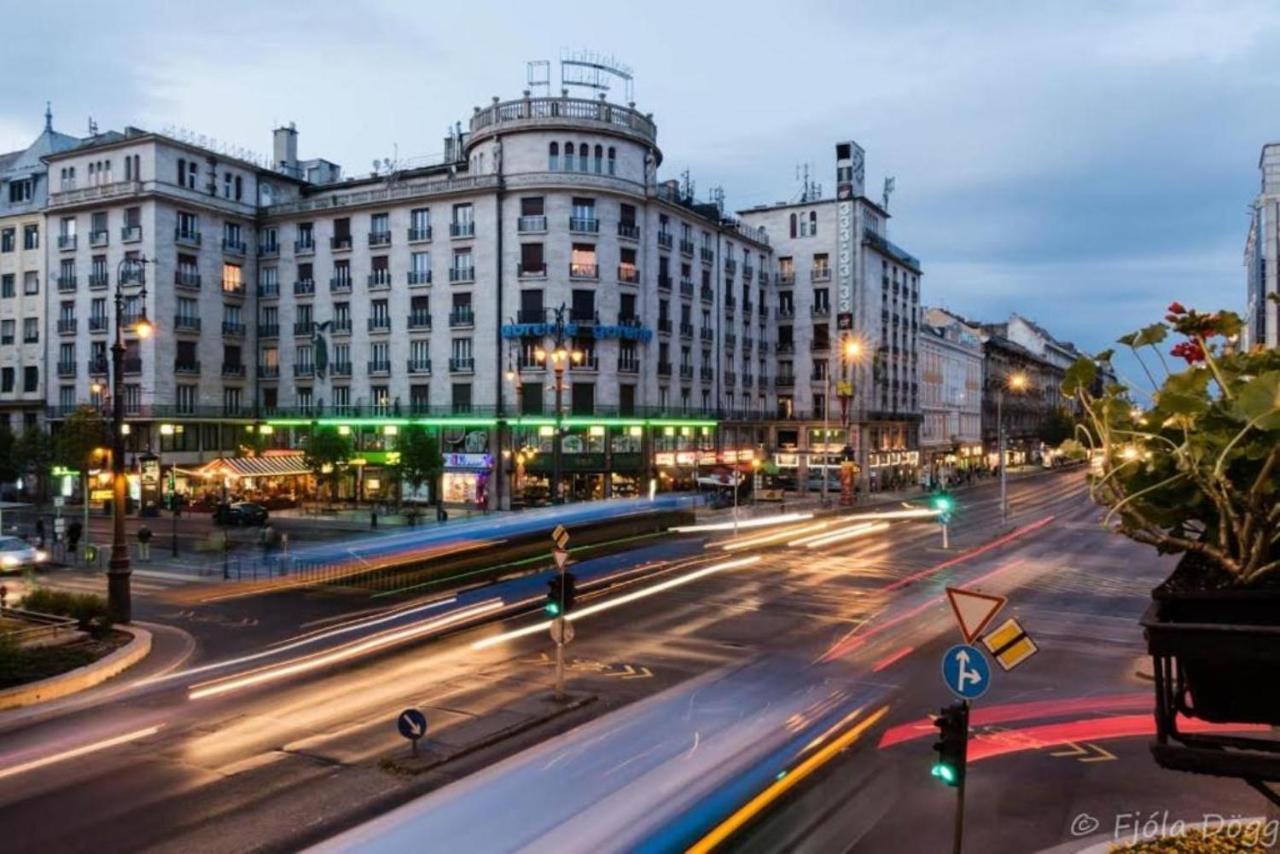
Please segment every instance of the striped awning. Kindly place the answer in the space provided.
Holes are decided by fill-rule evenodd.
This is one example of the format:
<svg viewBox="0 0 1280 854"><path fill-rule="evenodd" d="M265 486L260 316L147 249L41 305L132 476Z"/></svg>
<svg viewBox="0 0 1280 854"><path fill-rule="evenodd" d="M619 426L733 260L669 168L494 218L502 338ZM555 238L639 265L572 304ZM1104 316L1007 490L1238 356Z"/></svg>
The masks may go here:
<svg viewBox="0 0 1280 854"><path fill-rule="evenodd" d="M271 454L255 457L221 458L213 460L196 470L197 474L203 477L268 477L293 476L310 474L311 470L304 464L302 453L286 453L282 454Z"/></svg>

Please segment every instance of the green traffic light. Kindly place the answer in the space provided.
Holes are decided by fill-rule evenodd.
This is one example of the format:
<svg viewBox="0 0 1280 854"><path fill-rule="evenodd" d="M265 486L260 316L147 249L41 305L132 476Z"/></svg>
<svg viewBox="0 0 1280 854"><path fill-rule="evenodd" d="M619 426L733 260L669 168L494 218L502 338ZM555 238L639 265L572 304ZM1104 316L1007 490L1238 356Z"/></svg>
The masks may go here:
<svg viewBox="0 0 1280 854"><path fill-rule="evenodd" d="M951 786L956 784L956 773L953 767L944 763L937 763L932 766L931 775L941 780L946 784Z"/></svg>
<svg viewBox="0 0 1280 854"><path fill-rule="evenodd" d="M948 512L953 509L953 502L951 498L944 496L938 496L933 499L933 505L934 509L944 512Z"/></svg>
<svg viewBox="0 0 1280 854"><path fill-rule="evenodd" d="M547 601L544 606L544 612L548 615L554 617L560 615L560 608L559 604L553 601Z"/></svg>

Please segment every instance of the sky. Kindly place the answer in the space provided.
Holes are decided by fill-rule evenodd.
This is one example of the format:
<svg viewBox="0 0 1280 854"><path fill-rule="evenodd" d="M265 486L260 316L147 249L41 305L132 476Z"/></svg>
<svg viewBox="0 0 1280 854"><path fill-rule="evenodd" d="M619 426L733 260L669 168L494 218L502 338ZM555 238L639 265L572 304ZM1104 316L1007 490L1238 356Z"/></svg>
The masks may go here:
<svg viewBox="0 0 1280 854"><path fill-rule="evenodd" d="M1102 349L1123 333L1159 318L1168 302L1239 309L1244 301L1242 253L1261 144L1280 138L1274 51L1280 26L1280 4L1238 2L774 2L518 3L326 2L221 2L195 15L185 4L129 0L124 3L7 4L5 45L0 62L0 151L25 147L41 128L45 99L53 102L57 130L84 135L90 115L101 128L179 126L269 155L271 128L293 120L300 130L300 154L340 162L348 174L368 173L373 158L439 155L446 128L492 98L519 98L530 59L558 59L563 48L586 48L616 56L634 70L636 105L656 117L665 179L689 169L700 197L720 185L732 209L798 197L797 165L807 163L828 195L834 190L834 142L853 138L866 148L868 194L878 199L884 176L896 177L889 237L923 261L923 299L983 321L1000 321L1016 310L1083 348Z"/></svg>

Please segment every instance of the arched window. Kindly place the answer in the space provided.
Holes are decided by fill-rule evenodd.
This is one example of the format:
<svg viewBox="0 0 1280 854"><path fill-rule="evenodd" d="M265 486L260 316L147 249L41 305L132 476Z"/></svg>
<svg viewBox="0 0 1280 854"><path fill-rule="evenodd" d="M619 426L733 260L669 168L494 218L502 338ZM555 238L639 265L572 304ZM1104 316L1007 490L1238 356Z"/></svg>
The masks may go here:
<svg viewBox="0 0 1280 854"><path fill-rule="evenodd" d="M603 171L603 147L597 144L594 149L594 170L596 174L601 174Z"/></svg>
<svg viewBox="0 0 1280 854"><path fill-rule="evenodd" d="M585 143L579 143L579 162L578 171L585 172L589 172L589 155L590 157L589 146Z"/></svg>
<svg viewBox="0 0 1280 854"><path fill-rule="evenodd" d="M177 170L178 186L186 186L186 160L180 157L177 162Z"/></svg>
<svg viewBox="0 0 1280 854"><path fill-rule="evenodd" d="M548 163L548 170L553 172L558 170L559 152L559 144L553 141L549 144Z"/></svg>
<svg viewBox="0 0 1280 854"><path fill-rule="evenodd" d="M574 159L574 152L575 150L573 142L566 142L564 146L564 161L563 165L564 171L574 171L575 166Z"/></svg>
<svg viewBox="0 0 1280 854"><path fill-rule="evenodd" d="M612 146L608 148L608 175L615 175L616 171L616 149Z"/></svg>
<svg viewBox="0 0 1280 854"><path fill-rule="evenodd" d="M817 220L816 211L811 211L809 214L809 236L816 236L816 232Z"/></svg>
<svg viewBox="0 0 1280 854"><path fill-rule="evenodd" d="M797 237L797 215L793 212L790 216L790 237L794 239Z"/></svg>

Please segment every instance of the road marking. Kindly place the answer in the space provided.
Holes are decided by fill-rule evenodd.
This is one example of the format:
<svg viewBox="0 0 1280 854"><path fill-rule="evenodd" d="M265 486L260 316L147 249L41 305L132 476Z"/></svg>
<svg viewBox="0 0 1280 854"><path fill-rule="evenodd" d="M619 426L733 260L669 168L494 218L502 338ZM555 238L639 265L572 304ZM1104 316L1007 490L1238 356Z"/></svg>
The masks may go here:
<svg viewBox="0 0 1280 854"><path fill-rule="evenodd" d="M1087 763L1116 760L1117 756L1096 744L1089 742L1084 743L1068 742L1068 750L1050 752L1051 757L1070 758L1076 758L1078 762Z"/></svg>
<svg viewBox="0 0 1280 854"><path fill-rule="evenodd" d="M63 752L0 770L0 779L17 775L66 760L96 752L153 735L163 728L161 724Z"/></svg>

